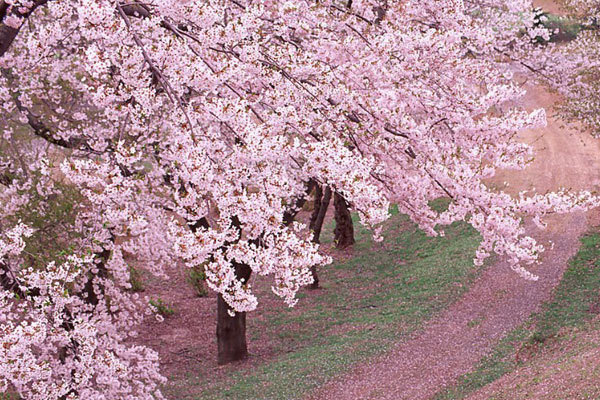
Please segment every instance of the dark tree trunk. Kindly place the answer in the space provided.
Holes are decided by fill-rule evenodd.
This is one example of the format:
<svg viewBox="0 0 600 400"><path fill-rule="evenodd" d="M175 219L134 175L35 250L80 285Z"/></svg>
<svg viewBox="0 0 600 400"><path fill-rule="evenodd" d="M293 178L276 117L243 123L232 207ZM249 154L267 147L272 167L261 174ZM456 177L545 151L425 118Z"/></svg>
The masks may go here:
<svg viewBox="0 0 600 400"><path fill-rule="evenodd" d="M218 346L218 364L221 365L228 363L245 359L248 355L246 336L246 312L235 312L234 317L229 314L230 308L221 295L218 295L217 302L217 330L216 330ZM251 269L247 264L234 263L236 277L243 280L248 283L251 273Z"/></svg>
<svg viewBox="0 0 600 400"><path fill-rule="evenodd" d="M319 278L316 265L312 265L310 269L313 278L313 282L310 286L310 289L317 289L320 287L319 284Z"/></svg>
<svg viewBox="0 0 600 400"><path fill-rule="evenodd" d="M348 208L348 205L345 200L337 191L334 196L334 204L335 212L334 216L336 224L334 231L334 240L338 249L342 249L352 245L355 243L353 224L351 214Z"/></svg>
<svg viewBox="0 0 600 400"><path fill-rule="evenodd" d="M233 316L229 315L229 311L233 311L220 294L217 297L217 325L216 332L218 348L217 360L219 365L227 364L228 363L245 359L248 355L246 335L246 312L235 312ZM246 283L249 281L252 270L248 265L240 263L233 262L236 278L242 280ZM209 229L209 224L206 218L202 218L190 224L190 229L194 232L201 228ZM240 223L237 217L232 217L232 222L241 232Z"/></svg>
<svg viewBox="0 0 600 400"><path fill-rule="evenodd" d="M323 195L323 191L321 186L317 184L315 188L314 201L314 205L313 212L312 212L309 224L309 228L311 232L315 232L315 225L318 217L322 199Z"/></svg>
<svg viewBox="0 0 600 400"><path fill-rule="evenodd" d="M99 257L100 262L97 267L98 271L95 275L89 276L82 290L81 295L85 302L95 307L99 304L99 300L98 296L100 294L95 292L94 285L94 277L103 278L107 278L108 272L105 266L109 259L111 254L111 251L107 249L102 249L102 251L95 254ZM98 287L102 293L104 292L103 287ZM111 235L111 241L115 242L114 239Z"/></svg>
<svg viewBox="0 0 600 400"><path fill-rule="evenodd" d="M313 234L313 241L315 241L315 237L314 235L316 222L319 215L323 195L323 191L321 186L317 184L315 188L314 201L314 207L311 216L309 224L309 229ZM313 278L313 282L310 287L312 289L317 289L319 286L319 280L317 271L316 266L312 265L311 268L311 273Z"/></svg>
<svg viewBox="0 0 600 400"><path fill-rule="evenodd" d="M315 192L315 206L311 218L309 226L311 231L313 232L313 243L320 243L320 236L325 217L331 198L332 193L330 188L326 187L324 191L317 184ZM310 287L311 289L315 289L319 288L319 279L316 266L312 266L311 271L313 278L313 282Z"/></svg>
<svg viewBox="0 0 600 400"><path fill-rule="evenodd" d="M306 202L306 198L315 187L320 190L319 186L317 185L315 181L311 179L306 184L306 190L305 194L297 198L294 205L285 211L283 217L283 222L285 226L289 226L294 222L295 218L298 213L302 208ZM312 222L312 216L311 219Z"/></svg>
<svg viewBox="0 0 600 400"><path fill-rule="evenodd" d="M324 222L325 216L331 200L332 192L330 187L326 187L323 193L316 219L313 229L314 234L313 238L313 242L320 243L320 236Z"/></svg>

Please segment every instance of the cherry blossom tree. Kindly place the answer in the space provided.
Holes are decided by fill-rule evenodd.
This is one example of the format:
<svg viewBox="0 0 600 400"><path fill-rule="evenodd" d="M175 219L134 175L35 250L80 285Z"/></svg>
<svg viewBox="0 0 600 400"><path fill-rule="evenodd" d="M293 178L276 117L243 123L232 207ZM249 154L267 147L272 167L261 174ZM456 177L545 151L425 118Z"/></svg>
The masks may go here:
<svg viewBox="0 0 600 400"><path fill-rule="evenodd" d="M568 0L565 5L567 11L574 20L580 21L581 30L574 40L549 49L548 53L551 58L546 67L546 80L564 97L565 101L558 109L561 116L568 122L583 122L596 137L600 134L600 86L599 82L600 74L600 5L597 1L581 0Z"/></svg>
<svg viewBox="0 0 600 400"><path fill-rule="evenodd" d="M513 198L483 184L499 168L524 168L533 154L530 146L514 141L517 130L544 125L543 109L531 113L513 106L525 92L513 82L507 62L516 57L515 41L529 45L536 35L530 3L523 1L465 4L460 1L290 1L160 0L141 3L103 0L0 0L0 94L3 109L0 196L5 213L0 221L2 285L0 332L2 359L0 382L28 398L160 398L157 353L128 342L145 314L146 301L129 292L127 256L160 277L167 262L204 269L208 286L218 294L218 360L223 363L246 357L245 318L259 304L250 282L257 276L271 276L273 293L293 307L298 289L313 282L311 269L331 261L319 252L314 233L293 219L314 184L323 188L353 210L378 240L391 202L429 234L442 235L441 227L465 219L483 235L475 260L479 264L493 252L506 256L514 269L530 280L536 278L522 266L536 261L543 247L526 235L520 222L524 214L539 219L548 212L567 212L597 204L592 194L562 192ZM57 199L73 198L75 205L52 233L63 250L46 259L28 250L48 227L43 218ZM438 213L428 205L439 196L452 199L448 209Z"/></svg>

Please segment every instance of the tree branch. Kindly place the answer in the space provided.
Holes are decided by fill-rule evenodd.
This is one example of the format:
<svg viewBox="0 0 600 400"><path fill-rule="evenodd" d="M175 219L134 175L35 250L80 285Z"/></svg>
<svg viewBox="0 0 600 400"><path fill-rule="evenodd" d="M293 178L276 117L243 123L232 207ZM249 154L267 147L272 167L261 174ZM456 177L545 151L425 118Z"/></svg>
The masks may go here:
<svg viewBox="0 0 600 400"><path fill-rule="evenodd" d="M0 57L2 57L8 50L18 34L23 23L38 7L45 4L50 0L35 0L29 9L24 9L25 7L21 6L15 7L8 5L5 1L0 2ZM13 24L7 24L7 18L22 20L18 27L14 27Z"/></svg>

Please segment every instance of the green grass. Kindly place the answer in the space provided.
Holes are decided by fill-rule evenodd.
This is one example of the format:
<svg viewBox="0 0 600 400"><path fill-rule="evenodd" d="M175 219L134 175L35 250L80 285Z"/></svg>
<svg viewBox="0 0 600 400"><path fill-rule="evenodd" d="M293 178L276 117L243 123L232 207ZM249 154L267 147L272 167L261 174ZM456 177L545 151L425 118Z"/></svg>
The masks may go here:
<svg viewBox="0 0 600 400"><path fill-rule="evenodd" d="M479 240L478 234L464 223L454 224L446 230L446 237L428 238L403 216L395 212L387 226L384 243L373 243L367 230L355 224L357 242L352 259L320 269L320 276L323 288L316 291L305 290L297 307L290 309L279 303L268 304L255 313L249 315L248 328L250 352L253 340L268 339L272 344L273 357L248 367L233 368L216 377L214 370L198 371L197 376L171 379L172 385L165 390L170 399L296 399L345 371L352 365L382 353L420 328L424 322L459 298L479 271L471 262ZM324 231L323 242L331 241L331 226ZM269 287L256 287L257 290L268 296Z"/></svg>
<svg viewBox="0 0 600 400"><path fill-rule="evenodd" d="M137 293L145 291L145 286L143 278L142 272L132 266L129 266L129 273L130 275L129 282L131 285L130 291Z"/></svg>
<svg viewBox="0 0 600 400"><path fill-rule="evenodd" d="M546 346L549 339L561 340L569 335L562 335L561 332L584 327L595 315L589 309L599 302L600 284L600 233L594 232L588 234L581 239L581 246L577 254L571 259L560 283L555 290L553 299L544 304L540 312L534 315L523 325L515 329L499 342L491 354L483 359L472 372L460 378L457 384L437 394L435 400L456 399L461 399L466 397L471 393L517 368L520 364L516 356L517 349L527 349L533 353Z"/></svg>
<svg viewBox="0 0 600 400"><path fill-rule="evenodd" d="M165 303L162 298L158 298L156 299L151 299L149 300L149 304L155 308L158 313L164 317L172 316L175 312L174 308L169 304Z"/></svg>
<svg viewBox="0 0 600 400"><path fill-rule="evenodd" d="M541 25L551 31L550 42L561 42L574 40L577 36L584 28L584 27L579 21L569 18L549 13L544 13L545 20L541 21Z"/></svg>
<svg viewBox="0 0 600 400"><path fill-rule="evenodd" d="M199 297L204 297L208 295L208 290L206 282L206 276L203 267L192 268L188 270L186 278L187 281L194 290L195 294Z"/></svg>

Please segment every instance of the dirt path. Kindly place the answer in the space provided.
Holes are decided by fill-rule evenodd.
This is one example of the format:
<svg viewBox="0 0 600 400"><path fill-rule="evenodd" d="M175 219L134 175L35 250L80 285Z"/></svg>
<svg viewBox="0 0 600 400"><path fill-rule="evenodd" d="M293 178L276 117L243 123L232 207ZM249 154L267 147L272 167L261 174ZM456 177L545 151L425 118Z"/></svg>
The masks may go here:
<svg viewBox="0 0 600 400"><path fill-rule="evenodd" d="M541 265L529 269L541 277L537 282L525 281L514 273L502 262L498 262L488 268L463 298L426 325L420 334L367 365L361 365L342 378L322 388L309 399L339 400L350 399L427 399L462 375L470 371L474 364L490 351L493 345L506 333L520 324L548 298L564 272L568 260L577 250L579 243L578 239L587 227L587 216L582 213L554 216L548 219L549 227L544 231L537 230L530 224L526 224L528 231L542 243L554 242L554 248L544 252ZM507 191L512 193L533 188L531 182L535 182L535 187L538 192L566 187L575 189L597 187L600 182L600 140L594 139L580 129L564 128L560 122L549 116L547 128L521 132L521 140L534 145L537 159L525 171L507 172L498 177L497 182L509 181ZM542 89L532 88L524 101L527 108L550 107L555 99Z"/></svg>
<svg viewBox="0 0 600 400"><path fill-rule="evenodd" d="M562 9L558 3L560 3L560 1L552 0L534 0L533 3L535 7L540 7L545 11L555 14L559 15L563 14L563 10Z"/></svg>

